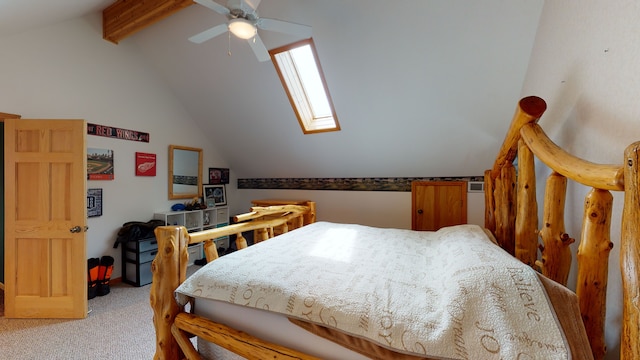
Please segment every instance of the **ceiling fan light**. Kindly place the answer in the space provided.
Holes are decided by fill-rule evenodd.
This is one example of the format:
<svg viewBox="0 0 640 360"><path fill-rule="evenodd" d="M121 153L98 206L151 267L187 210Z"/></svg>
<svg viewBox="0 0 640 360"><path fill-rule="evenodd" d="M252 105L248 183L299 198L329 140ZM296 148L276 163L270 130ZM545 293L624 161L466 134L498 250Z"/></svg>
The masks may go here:
<svg viewBox="0 0 640 360"><path fill-rule="evenodd" d="M234 19L230 21L228 26L230 31L236 36L242 39L249 39L255 36L256 32L255 26L249 21L245 19L239 18L238 19Z"/></svg>

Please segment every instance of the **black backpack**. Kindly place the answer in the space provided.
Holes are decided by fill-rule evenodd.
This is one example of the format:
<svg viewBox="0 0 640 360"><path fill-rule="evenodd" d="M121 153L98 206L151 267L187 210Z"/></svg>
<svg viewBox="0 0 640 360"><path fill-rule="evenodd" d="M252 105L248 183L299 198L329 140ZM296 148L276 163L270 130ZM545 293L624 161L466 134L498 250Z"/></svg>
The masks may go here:
<svg viewBox="0 0 640 360"><path fill-rule="evenodd" d="M120 243L125 243L129 241L136 241L140 240L154 237L154 229L159 226L164 226L165 224L163 220L152 219L152 220L145 222L133 221L125 223L118 232L116 240L114 244L114 248L117 248Z"/></svg>

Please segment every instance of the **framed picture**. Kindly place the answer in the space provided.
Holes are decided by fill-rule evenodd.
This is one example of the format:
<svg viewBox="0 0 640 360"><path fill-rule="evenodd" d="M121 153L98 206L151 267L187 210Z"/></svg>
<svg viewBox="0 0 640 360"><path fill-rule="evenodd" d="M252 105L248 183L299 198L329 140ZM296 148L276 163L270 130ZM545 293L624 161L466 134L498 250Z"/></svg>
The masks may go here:
<svg viewBox="0 0 640 360"><path fill-rule="evenodd" d="M228 184L229 182L229 169L225 168L209 168L209 184Z"/></svg>
<svg viewBox="0 0 640 360"><path fill-rule="evenodd" d="M135 176L156 176L156 154L149 153L135 152Z"/></svg>
<svg viewBox="0 0 640 360"><path fill-rule="evenodd" d="M96 217L102 215L102 188L95 188L93 189L87 189L87 213L88 217Z"/></svg>
<svg viewBox="0 0 640 360"><path fill-rule="evenodd" d="M226 200L226 196L225 185L222 184L218 185L203 185L203 193L205 204L209 207L213 207L217 206L226 205L227 201Z"/></svg>
<svg viewBox="0 0 640 360"><path fill-rule="evenodd" d="M114 150L93 148L87 148L87 180L114 180Z"/></svg>

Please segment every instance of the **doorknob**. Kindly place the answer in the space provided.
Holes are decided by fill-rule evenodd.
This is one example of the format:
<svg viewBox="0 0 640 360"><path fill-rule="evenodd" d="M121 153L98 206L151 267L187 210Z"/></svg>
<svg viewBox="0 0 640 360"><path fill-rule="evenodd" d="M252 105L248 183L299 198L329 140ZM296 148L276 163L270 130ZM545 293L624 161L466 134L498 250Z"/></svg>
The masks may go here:
<svg viewBox="0 0 640 360"><path fill-rule="evenodd" d="M77 233L81 232L82 228L79 226L75 226L74 228L73 226L70 230L71 233Z"/></svg>

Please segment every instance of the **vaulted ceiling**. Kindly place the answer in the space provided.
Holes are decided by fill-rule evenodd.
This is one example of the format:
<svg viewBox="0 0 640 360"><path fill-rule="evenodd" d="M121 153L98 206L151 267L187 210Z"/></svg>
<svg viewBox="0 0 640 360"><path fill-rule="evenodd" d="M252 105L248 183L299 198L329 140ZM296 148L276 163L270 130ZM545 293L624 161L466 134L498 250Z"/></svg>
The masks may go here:
<svg viewBox="0 0 640 360"><path fill-rule="evenodd" d="M224 34L201 44L189 42L188 37L226 21L225 17L198 4L189 5L119 41L134 45L180 101L190 115L210 137L235 173L241 177L357 177L380 176L460 176L479 175L489 167L505 132L521 91L543 1L466 0L263 0L258 7L260 16L311 25L316 46L342 129L338 132L303 136L271 62L257 62L247 42ZM100 11L113 2L104 0L62 0L36 4L19 0L0 1L0 36ZM260 30L260 35L268 49L299 40L290 35Z"/></svg>

